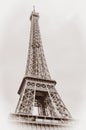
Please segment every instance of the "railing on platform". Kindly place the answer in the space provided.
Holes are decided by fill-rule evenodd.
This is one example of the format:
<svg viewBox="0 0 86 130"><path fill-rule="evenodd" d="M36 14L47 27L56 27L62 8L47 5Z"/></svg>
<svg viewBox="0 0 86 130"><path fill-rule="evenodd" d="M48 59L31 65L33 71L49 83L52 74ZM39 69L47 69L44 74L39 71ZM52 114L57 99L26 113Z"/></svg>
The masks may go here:
<svg viewBox="0 0 86 130"><path fill-rule="evenodd" d="M33 115L19 114L11 114L10 117L11 117L13 122L19 123L30 124L45 125L58 126L58 125L65 126L69 126L67 125L71 123L68 122L72 122L72 119L62 118L54 117L40 116Z"/></svg>

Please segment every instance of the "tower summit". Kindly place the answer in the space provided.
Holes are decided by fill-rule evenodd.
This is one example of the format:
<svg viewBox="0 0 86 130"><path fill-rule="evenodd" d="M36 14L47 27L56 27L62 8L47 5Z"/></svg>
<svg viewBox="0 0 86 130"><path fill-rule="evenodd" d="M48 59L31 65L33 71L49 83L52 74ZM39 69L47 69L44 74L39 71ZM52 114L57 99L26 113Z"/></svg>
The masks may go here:
<svg viewBox="0 0 86 130"><path fill-rule="evenodd" d="M25 75L19 88L18 93L20 96L16 109L15 113L11 115L16 118L19 123L27 123L29 126L35 124L35 125L40 127L45 126L45 129L48 125L50 129L51 125L54 128L59 126L59 124L62 126L70 120L71 120L71 116L69 112L61 99L55 88L56 82L57 81L52 80L47 66L45 58L42 44L41 39L39 26L38 22L39 18L39 15L36 11L35 13L35 8L34 8L31 14L30 19L31 23L30 36L28 53L27 60Z"/></svg>

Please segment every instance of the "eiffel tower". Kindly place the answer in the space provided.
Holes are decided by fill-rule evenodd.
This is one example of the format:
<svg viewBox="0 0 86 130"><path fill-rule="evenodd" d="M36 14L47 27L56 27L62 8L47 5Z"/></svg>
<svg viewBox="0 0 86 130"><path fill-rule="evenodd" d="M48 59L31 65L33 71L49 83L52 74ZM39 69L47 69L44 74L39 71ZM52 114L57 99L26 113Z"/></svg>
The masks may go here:
<svg viewBox="0 0 86 130"><path fill-rule="evenodd" d="M17 123L22 124L27 124L27 126L28 130L32 129L39 130L37 129L49 130L53 129L54 130L58 130L60 127L61 129L66 126L67 126L69 121L72 119L71 115L63 102L60 97L58 93L55 88L56 82L57 81L52 80L47 66L46 61L44 54L43 48L41 40L40 31L38 22L39 18L39 14L33 9L33 10L30 17L31 24L30 35L29 47L28 52L26 70L25 75L19 88L18 93L20 96L16 109L14 114L11 114L12 117Z"/></svg>

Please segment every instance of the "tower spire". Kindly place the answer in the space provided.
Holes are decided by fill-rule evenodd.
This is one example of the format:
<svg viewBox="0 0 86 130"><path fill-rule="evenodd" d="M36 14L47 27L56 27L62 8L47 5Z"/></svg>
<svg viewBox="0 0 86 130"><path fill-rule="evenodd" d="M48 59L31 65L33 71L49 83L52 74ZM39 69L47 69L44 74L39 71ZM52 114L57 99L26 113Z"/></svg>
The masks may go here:
<svg viewBox="0 0 86 130"><path fill-rule="evenodd" d="M33 12L35 12L35 5L33 5Z"/></svg>

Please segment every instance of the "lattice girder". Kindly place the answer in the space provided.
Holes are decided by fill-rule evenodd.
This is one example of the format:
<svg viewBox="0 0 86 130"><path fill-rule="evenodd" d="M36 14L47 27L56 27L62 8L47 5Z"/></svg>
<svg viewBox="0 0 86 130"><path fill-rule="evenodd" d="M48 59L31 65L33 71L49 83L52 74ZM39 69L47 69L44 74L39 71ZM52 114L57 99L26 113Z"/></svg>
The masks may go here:
<svg viewBox="0 0 86 130"><path fill-rule="evenodd" d="M33 84L29 86L31 87L29 90L28 85L25 84L27 83L25 83L20 95L20 98L16 109L16 113L26 113L24 114L28 113L26 114L32 114L32 109L34 97L35 91L34 87L36 86Z"/></svg>
<svg viewBox="0 0 86 130"><path fill-rule="evenodd" d="M41 36L38 22L39 17L38 13L32 12L31 19L30 17L31 23L30 38L28 53L27 62L25 76L37 78L46 79L51 79L48 68L46 62L43 49L41 40Z"/></svg>
<svg viewBox="0 0 86 130"><path fill-rule="evenodd" d="M21 95L23 95L19 97L22 99L20 99L18 104L20 104L17 108L16 112L18 113L22 113L29 114L27 115L33 114L33 110L34 106L37 107L38 107L38 114L42 116L48 116L64 118L70 118L71 116L69 112L62 101L60 97L55 88L55 83L56 85L55 81L51 82L51 80L36 79L28 77L26 78L25 78L24 82L25 86L21 89L20 94Z"/></svg>
<svg viewBox="0 0 86 130"><path fill-rule="evenodd" d="M54 86L53 89L56 91L54 93L52 90L52 88L50 88L48 88L53 101L55 103L57 111L59 111L60 116L66 118L71 118L71 115L63 102L60 97L55 88Z"/></svg>

